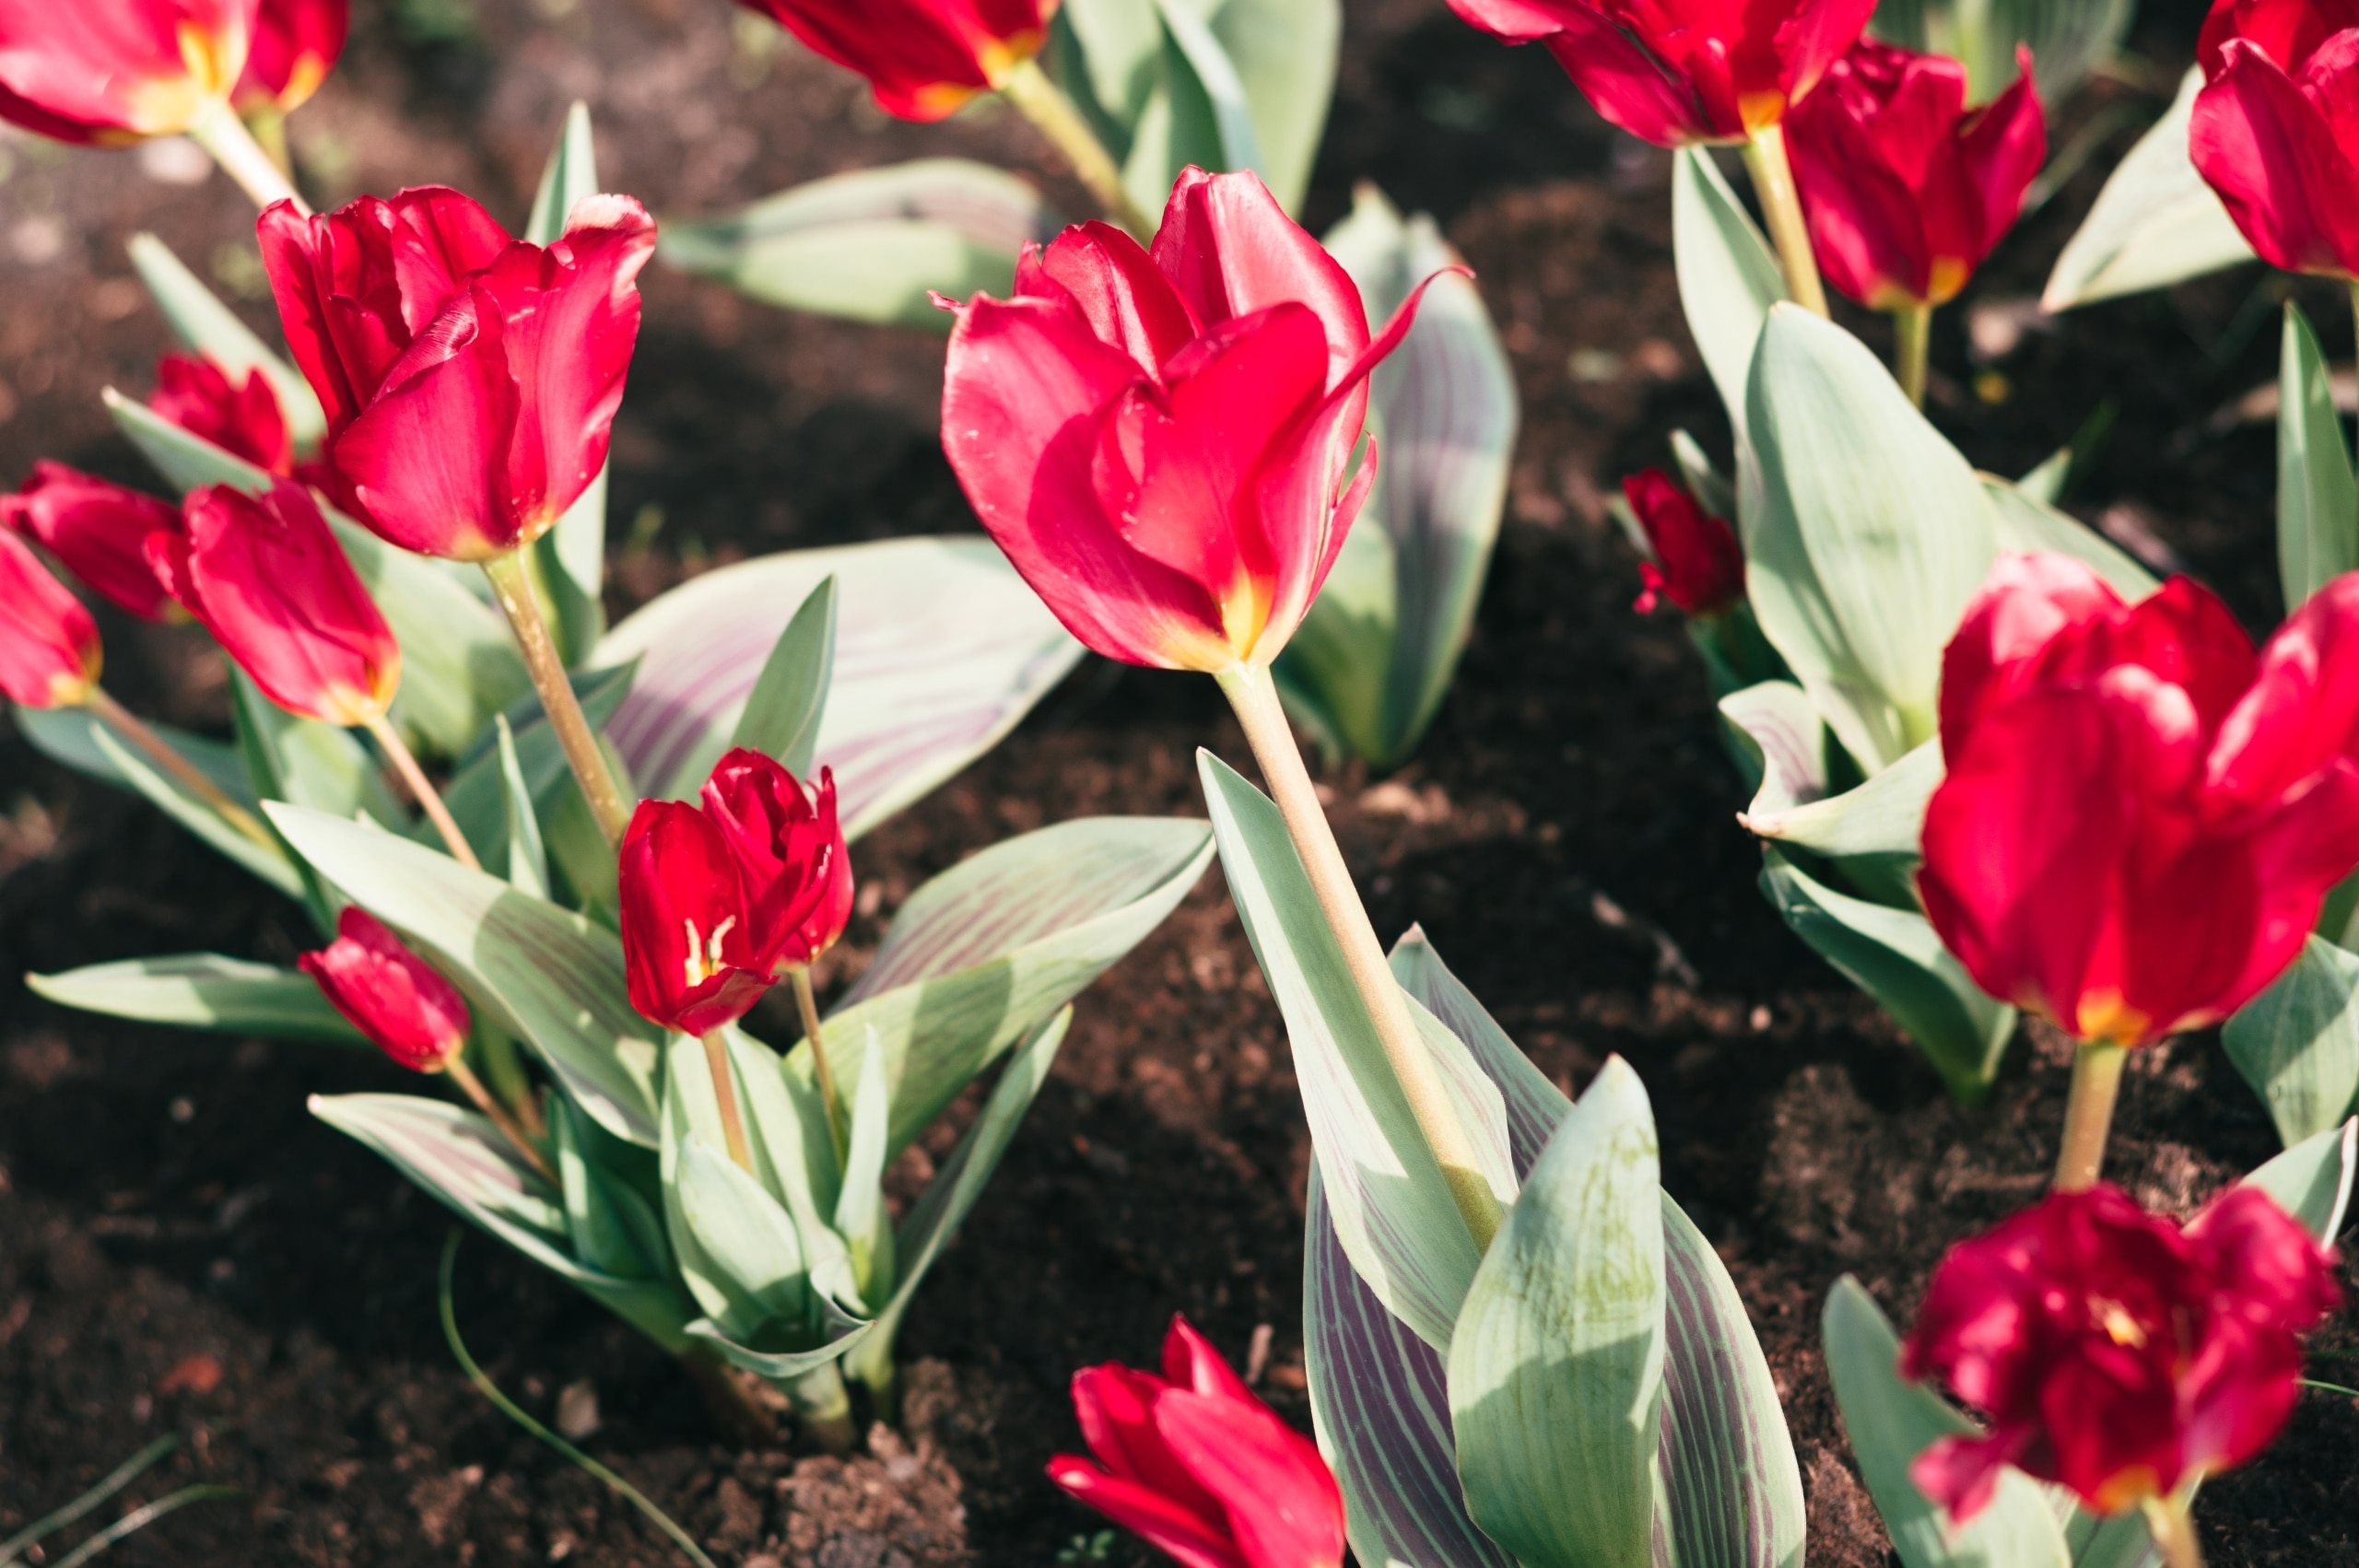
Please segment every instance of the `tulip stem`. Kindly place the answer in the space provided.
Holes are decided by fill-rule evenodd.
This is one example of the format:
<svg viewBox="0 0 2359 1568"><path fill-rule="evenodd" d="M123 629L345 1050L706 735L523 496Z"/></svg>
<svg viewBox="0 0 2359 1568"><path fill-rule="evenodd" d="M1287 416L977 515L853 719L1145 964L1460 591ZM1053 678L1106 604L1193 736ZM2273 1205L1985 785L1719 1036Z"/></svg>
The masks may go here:
<svg viewBox="0 0 2359 1568"><path fill-rule="evenodd" d="M2167 1568L2203 1568L2204 1559L2192 1521L2189 1499L2184 1492L2166 1498L2147 1498L2142 1505L2152 1541Z"/></svg>
<svg viewBox="0 0 2359 1568"><path fill-rule="evenodd" d="M1790 294L1794 302L1825 318L1829 312L1799 193L1786 152L1781 127L1774 123L1755 132L1743 147L1743 157L1782 263Z"/></svg>
<svg viewBox="0 0 2359 1568"><path fill-rule="evenodd" d="M1471 1138L1461 1122L1390 966L1316 793L1267 668L1240 662L1215 676L1236 711L1330 927L1416 1122L1479 1252L1486 1250L1503 1218L1501 1205L1483 1174Z"/></svg>
<svg viewBox="0 0 2359 1568"><path fill-rule="evenodd" d="M2098 1180L2127 1055L2126 1047L2107 1042L2084 1042L2076 1048L2065 1117L2065 1127L2053 1185L2056 1191L2084 1191Z"/></svg>
<svg viewBox="0 0 2359 1568"><path fill-rule="evenodd" d="M1012 69L997 86L999 91L1049 139L1072 165L1074 174L1089 189L1108 216L1144 242L1156 232L1156 222L1139 208L1124 188L1120 167L1069 97L1045 74L1036 59L1027 59Z"/></svg>
<svg viewBox="0 0 2359 1568"><path fill-rule="evenodd" d="M544 1153L532 1141L509 1110L497 1100L460 1054L454 1053L445 1059L442 1070L482 1114L494 1124L539 1175L554 1186L559 1181Z"/></svg>
<svg viewBox="0 0 2359 1568"><path fill-rule="evenodd" d="M729 1157L749 1175L755 1174L730 1064L724 1025L708 1032L701 1037Z"/></svg>
<svg viewBox="0 0 2359 1568"><path fill-rule="evenodd" d="M1902 391L1918 408L1923 408L1929 367L1932 307L1928 304L1916 304L1893 311L1895 333L1895 377Z"/></svg>
<svg viewBox="0 0 2359 1568"><path fill-rule="evenodd" d="M835 1152L839 1164L846 1153L839 1094L824 1041L808 965L800 965L790 970L790 979L805 1037L812 1047L815 1077Z"/></svg>
<svg viewBox="0 0 2359 1568"><path fill-rule="evenodd" d="M511 552L481 562L509 623L554 731L598 825L610 846L619 847L630 816L621 789L581 708L533 589L521 552Z"/></svg>
<svg viewBox="0 0 2359 1568"><path fill-rule="evenodd" d="M415 800L438 830L452 858L470 870L482 871L480 860L450 813L439 791L427 778L415 755L382 713L365 719L364 726L399 775Z"/></svg>
<svg viewBox="0 0 2359 1568"><path fill-rule="evenodd" d="M225 100L205 111L189 129L189 135L212 157L217 166L246 192L258 207L267 207L281 200L291 202L298 214L309 216L311 211L280 166L274 160Z"/></svg>
<svg viewBox="0 0 2359 1568"><path fill-rule="evenodd" d="M256 816L232 799L219 785L100 687L92 685L85 703L95 717L116 731L166 772L171 779L216 813L243 836L276 855L284 852L278 840Z"/></svg>

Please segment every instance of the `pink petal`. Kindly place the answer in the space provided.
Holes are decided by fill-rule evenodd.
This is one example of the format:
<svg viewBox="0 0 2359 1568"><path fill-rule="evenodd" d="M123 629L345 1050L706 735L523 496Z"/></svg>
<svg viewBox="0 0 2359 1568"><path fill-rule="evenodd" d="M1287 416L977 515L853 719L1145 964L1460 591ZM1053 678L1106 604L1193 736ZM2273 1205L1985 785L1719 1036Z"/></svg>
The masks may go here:
<svg viewBox="0 0 2359 1568"><path fill-rule="evenodd" d="M1139 1536L1188 1568L1259 1568L1247 1561L1225 1529L1225 1522L1198 1516L1167 1497L1140 1485L1108 1475L1080 1458L1067 1456L1052 1459L1048 1472L1053 1482L1071 1495Z"/></svg>

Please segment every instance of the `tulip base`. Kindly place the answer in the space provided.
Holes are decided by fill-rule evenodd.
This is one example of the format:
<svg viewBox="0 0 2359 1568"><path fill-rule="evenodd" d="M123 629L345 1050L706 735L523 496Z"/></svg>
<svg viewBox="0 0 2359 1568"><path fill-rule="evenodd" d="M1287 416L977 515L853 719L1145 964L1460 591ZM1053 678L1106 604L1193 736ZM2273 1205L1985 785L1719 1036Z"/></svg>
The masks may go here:
<svg viewBox="0 0 2359 1568"><path fill-rule="evenodd" d="M2105 1150L2127 1056L2126 1047L2107 1042L2082 1043L2075 1051L2063 1136L2053 1185L2058 1191L2079 1191L2095 1185L2101 1173Z"/></svg>
<svg viewBox="0 0 2359 1568"><path fill-rule="evenodd" d="M1785 274L1789 292L1794 302L1825 318L1830 313L1798 190L1786 152L1781 126L1773 123L1754 133L1743 147L1743 156Z"/></svg>
<svg viewBox="0 0 2359 1568"><path fill-rule="evenodd" d="M826 1452L840 1455L853 1451L858 1435L853 1418L849 1392L838 1365L832 1362L779 1387L802 1426Z"/></svg>
<svg viewBox="0 0 2359 1568"><path fill-rule="evenodd" d="M1415 1120L1479 1251L1486 1250L1502 1220L1502 1206L1483 1175L1470 1137L1459 1120L1352 880L1282 707L1272 674L1265 667L1239 663L1215 676L1232 704L1310 883Z"/></svg>
<svg viewBox="0 0 2359 1568"><path fill-rule="evenodd" d="M630 817L621 788L582 710L534 591L521 552L513 552L481 562L511 630L554 731L599 826L610 846L619 846Z"/></svg>
<svg viewBox="0 0 2359 1568"><path fill-rule="evenodd" d="M1893 312L1895 334L1895 371L1899 386L1916 407L1923 408L1929 369L1930 344L1932 306L1919 303Z"/></svg>

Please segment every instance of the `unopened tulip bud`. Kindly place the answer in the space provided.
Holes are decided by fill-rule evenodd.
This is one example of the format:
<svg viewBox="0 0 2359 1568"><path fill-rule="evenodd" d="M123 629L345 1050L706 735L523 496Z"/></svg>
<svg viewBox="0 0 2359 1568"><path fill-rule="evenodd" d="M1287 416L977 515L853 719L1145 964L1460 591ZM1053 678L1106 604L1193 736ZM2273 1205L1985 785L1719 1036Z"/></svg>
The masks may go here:
<svg viewBox="0 0 2359 1568"><path fill-rule="evenodd" d="M2264 260L2285 270L2359 279L2359 217L2349 194L2359 183L2359 16L2347 6L2299 0L2215 0L2199 38L2198 60L2206 79L2193 107L2188 146L2194 166L2219 196L2247 240Z"/></svg>
<svg viewBox="0 0 2359 1568"><path fill-rule="evenodd" d="M225 104L247 61L255 0L0 0L0 118L45 136L69 143L117 144L188 131Z"/></svg>
<svg viewBox="0 0 2359 1568"><path fill-rule="evenodd" d="M1639 564L1644 589L1633 607L1642 614L1650 613L1664 597L1690 616L1701 618L1722 614L1745 598L1745 564L1735 532L1726 521L1705 512L1685 488L1662 470L1649 468L1625 477L1623 490L1653 553Z"/></svg>
<svg viewBox="0 0 2359 1568"><path fill-rule="evenodd" d="M757 954L737 864L720 828L699 809L681 802L648 801L639 804L622 842L618 870L618 890L628 996L641 1015L668 1029L699 1036L745 1015L774 982Z"/></svg>
<svg viewBox="0 0 2359 1568"><path fill-rule="evenodd" d="M75 595L49 572L20 537L0 528L0 693L29 708L44 708L81 706L96 689L101 663L101 647L94 621Z"/></svg>
<svg viewBox="0 0 2359 1568"><path fill-rule="evenodd" d="M337 939L323 950L302 954L297 962L338 1012L385 1054L406 1068L422 1072L440 1071L464 1048L471 1028L471 1013L460 991L379 920L356 906L346 907L339 916Z"/></svg>
<svg viewBox="0 0 2359 1568"><path fill-rule="evenodd" d="M849 852L838 822L832 772L822 769L815 800L785 767L763 754L739 748L723 756L702 789L703 810L725 839L740 871L757 968L772 973L807 966L839 937L851 914L854 888Z"/></svg>
<svg viewBox="0 0 2359 1568"><path fill-rule="evenodd" d="M281 475L292 473L292 442L276 391L259 369L249 369L239 383L208 359L197 356L175 354L164 357L158 364L158 392L148 402L152 412L264 470Z"/></svg>
<svg viewBox="0 0 2359 1568"><path fill-rule="evenodd" d="M14 530L36 541L87 586L129 614L149 621L162 621L172 612L172 598L147 562L144 543L152 532L178 529L180 512L169 503L52 462L37 462L30 480L16 494L0 497L0 531Z"/></svg>

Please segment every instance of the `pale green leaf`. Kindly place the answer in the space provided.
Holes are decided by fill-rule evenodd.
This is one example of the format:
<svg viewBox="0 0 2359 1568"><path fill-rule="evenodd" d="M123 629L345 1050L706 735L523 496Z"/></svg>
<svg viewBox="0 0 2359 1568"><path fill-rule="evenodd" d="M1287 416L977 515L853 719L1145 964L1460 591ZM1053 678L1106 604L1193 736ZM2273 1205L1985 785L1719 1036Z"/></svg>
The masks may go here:
<svg viewBox="0 0 2359 1568"><path fill-rule="evenodd" d="M1692 335L1743 444L1745 439L1748 386L1756 345L1772 306L1786 298L1782 271L1773 252L1704 147L1689 147L1673 154L1672 209L1674 262L1682 303Z"/></svg>
<svg viewBox="0 0 2359 1568"><path fill-rule="evenodd" d="M514 735L505 714L494 716L498 737L498 760L502 788L507 832L507 878L513 885L533 897L546 899L551 895L546 860L537 818L534 795L524 775Z"/></svg>
<svg viewBox="0 0 2359 1568"><path fill-rule="evenodd" d="M2290 1146L2339 1126L2353 1113L2359 1091L2359 956L2313 933L2295 960L2275 981L2227 1020L2222 1040L2229 1059L2267 1106L2283 1142Z"/></svg>
<svg viewBox="0 0 2359 1568"><path fill-rule="evenodd" d="M1771 821L1825 799L1830 788L1826 725L1802 688L1790 681L1768 681L1731 693L1719 700L1719 711L1757 761L1759 782L1749 810L1749 819Z"/></svg>
<svg viewBox="0 0 2359 1568"><path fill-rule="evenodd" d="M830 575L811 591L774 645L734 731L731 744L771 755L799 778L809 778L833 675L837 602L836 579Z"/></svg>
<svg viewBox="0 0 2359 1568"><path fill-rule="evenodd" d="M54 975L26 974L27 987L48 1000L83 1011L150 1023L261 1037L305 1040L370 1048L370 1042L326 1000L311 979L302 972L206 953L134 959L88 966Z"/></svg>
<svg viewBox="0 0 2359 1568"><path fill-rule="evenodd" d="M2128 601L2141 600L2160 586L2151 571L2108 539L2056 508L2022 484L2013 484L1987 474L1982 479L1991 506L1996 542L2001 551L2057 553L2069 556L2092 568Z"/></svg>
<svg viewBox="0 0 2359 1568"><path fill-rule="evenodd" d="M317 450L325 434L325 417L317 397L302 376L263 342L185 266L160 239L143 231L128 240L127 249L134 266L182 345L204 356L236 380L258 369L272 386L295 448L306 455Z"/></svg>
<svg viewBox="0 0 2359 1568"><path fill-rule="evenodd" d="M2359 494L2324 352L2299 306L2288 300L2283 323L2278 421L2277 544L2284 606L2290 613L2332 579L2359 567Z"/></svg>
<svg viewBox="0 0 2359 1568"><path fill-rule="evenodd" d="M2333 1245L2348 1214L2355 1168L2359 1170L2359 1120L2346 1120L2341 1125L2312 1135L2267 1162L2245 1178L2245 1182L2267 1192L2285 1211L2304 1224L2322 1245Z"/></svg>
<svg viewBox="0 0 2359 1568"><path fill-rule="evenodd" d="M1333 95L1344 17L1342 0L1224 0L1210 9L1210 29L1224 49L1241 87L1260 157L1253 163L1284 209L1297 212L1307 193Z"/></svg>
<svg viewBox="0 0 2359 1568"><path fill-rule="evenodd" d="M1940 740L1926 741L1884 772L1843 793L1813 802L1764 812L1759 797L1741 818L1746 827L1762 837L1838 860L1872 857L1913 863L1919 858L1925 808L1945 775Z"/></svg>
<svg viewBox="0 0 2359 1568"><path fill-rule="evenodd" d="M104 726L94 726L88 732L89 741L115 775L204 842L264 882L298 900L306 895L302 875L295 862L275 847L266 847L229 823L217 811L151 766L145 757L119 741Z"/></svg>
<svg viewBox="0 0 2359 1568"><path fill-rule="evenodd" d="M116 769L107 754L100 749L95 735L103 726L87 708L34 708L18 706L11 717L20 733L50 759L104 782L129 789L131 780ZM148 729L233 799L248 804L254 799L248 771L239 747L164 724L149 722Z"/></svg>

